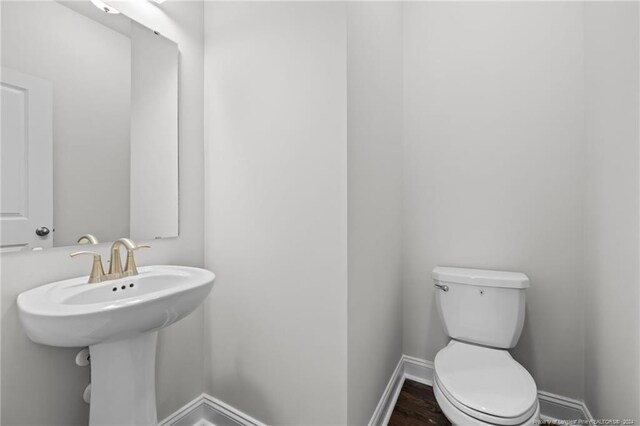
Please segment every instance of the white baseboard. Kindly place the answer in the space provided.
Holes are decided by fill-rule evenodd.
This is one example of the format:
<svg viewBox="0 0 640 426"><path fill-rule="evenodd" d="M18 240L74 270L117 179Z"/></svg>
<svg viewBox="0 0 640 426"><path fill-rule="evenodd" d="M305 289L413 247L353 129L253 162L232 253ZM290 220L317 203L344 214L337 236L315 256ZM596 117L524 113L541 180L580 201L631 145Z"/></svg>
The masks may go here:
<svg viewBox="0 0 640 426"><path fill-rule="evenodd" d="M219 400L207 394L203 394L193 400L159 423L159 426L265 426L263 423Z"/></svg>
<svg viewBox="0 0 640 426"><path fill-rule="evenodd" d="M411 380L432 386L434 367L433 362L409 356L403 355L400 360L370 421L369 426L385 426L388 422L405 379ZM582 401L539 390L538 394L541 411L541 419L546 420L594 420L584 402Z"/></svg>
<svg viewBox="0 0 640 426"><path fill-rule="evenodd" d="M541 414L541 418L544 420L571 420L575 419L584 420L594 420L584 401L574 399L543 391L538 391L538 396L540 404Z"/></svg>
<svg viewBox="0 0 640 426"><path fill-rule="evenodd" d="M392 412L398 397L404 381L404 368L403 357L401 357L388 383L370 420L368 425L386 425Z"/></svg>
<svg viewBox="0 0 640 426"><path fill-rule="evenodd" d="M203 395L200 395L160 422L159 422L158 426L194 426L199 424L203 418Z"/></svg>
<svg viewBox="0 0 640 426"><path fill-rule="evenodd" d="M207 394L202 394L162 421L158 426L265 426L263 423L219 400ZM405 379L411 380L432 386L434 367L433 362L409 356L403 355L400 359L393 373L369 422L369 426L385 426L388 422L401 390ZM541 419L546 420L594 420L583 401L562 396L539 390L538 394L541 411Z"/></svg>
<svg viewBox="0 0 640 426"><path fill-rule="evenodd" d="M254 418L207 394L203 394L203 403L204 419L217 426L265 426L263 423Z"/></svg>
<svg viewBox="0 0 640 426"><path fill-rule="evenodd" d="M433 376L434 366L433 362L424 360L414 357L403 355L402 359L404 366L404 377L411 380L431 386L433 385Z"/></svg>

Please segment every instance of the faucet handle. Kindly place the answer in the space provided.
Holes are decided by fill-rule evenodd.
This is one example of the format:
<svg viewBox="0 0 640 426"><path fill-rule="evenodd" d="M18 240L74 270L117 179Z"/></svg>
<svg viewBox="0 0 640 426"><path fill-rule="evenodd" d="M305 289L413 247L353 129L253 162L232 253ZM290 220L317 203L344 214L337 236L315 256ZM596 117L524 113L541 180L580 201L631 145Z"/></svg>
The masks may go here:
<svg viewBox="0 0 640 426"><path fill-rule="evenodd" d="M127 249L127 256L124 271L124 276L133 276L138 274L137 268L134 257L134 251L141 248L151 248L151 245L143 244L139 245L134 243L133 247Z"/></svg>
<svg viewBox="0 0 640 426"><path fill-rule="evenodd" d="M94 251L79 251L70 254L70 257L75 257L81 255L92 255L93 259L92 268L89 277L88 283L97 283L103 281L105 275L100 254Z"/></svg>

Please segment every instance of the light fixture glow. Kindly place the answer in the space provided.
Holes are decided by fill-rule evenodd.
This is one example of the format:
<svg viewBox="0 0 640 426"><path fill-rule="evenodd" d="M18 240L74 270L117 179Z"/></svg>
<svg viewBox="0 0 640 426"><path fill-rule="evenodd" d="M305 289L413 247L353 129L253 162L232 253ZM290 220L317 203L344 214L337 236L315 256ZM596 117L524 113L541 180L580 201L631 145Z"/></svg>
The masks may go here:
<svg viewBox="0 0 640 426"><path fill-rule="evenodd" d="M120 12L116 9L110 6L109 6L100 0L91 0L92 4L96 6L99 9L109 14L119 14Z"/></svg>

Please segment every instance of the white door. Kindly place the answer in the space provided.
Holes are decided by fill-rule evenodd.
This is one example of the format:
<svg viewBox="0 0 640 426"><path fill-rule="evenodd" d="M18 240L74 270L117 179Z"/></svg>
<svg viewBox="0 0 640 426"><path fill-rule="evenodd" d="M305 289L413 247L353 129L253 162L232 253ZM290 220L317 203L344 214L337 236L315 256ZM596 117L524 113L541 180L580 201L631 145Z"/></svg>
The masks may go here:
<svg viewBox="0 0 640 426"><path fill-rule="evenodd" d="M2 68L0 76L1 84L1 94L0 187L0 248L3 252L53 246L52 123L52 86L50 82L10 69Z"/></svg>

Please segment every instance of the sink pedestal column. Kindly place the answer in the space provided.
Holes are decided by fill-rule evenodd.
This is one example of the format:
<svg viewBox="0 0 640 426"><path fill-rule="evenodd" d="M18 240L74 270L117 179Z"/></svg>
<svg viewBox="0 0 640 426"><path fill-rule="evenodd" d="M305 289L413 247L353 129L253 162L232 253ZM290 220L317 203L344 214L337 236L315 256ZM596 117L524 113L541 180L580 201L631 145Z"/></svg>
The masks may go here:
<svg viewBox="0 0 640 426"><path fill-rule="evenodd" d="M157 335L157 330L133 338L111 342L105 342L90 346L91 368L91 381L90 426L153 426L157 425L155 382L155 366Z"/></svg>

